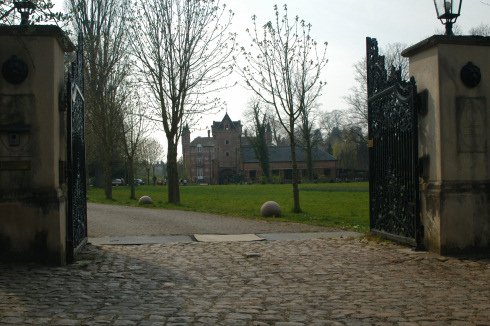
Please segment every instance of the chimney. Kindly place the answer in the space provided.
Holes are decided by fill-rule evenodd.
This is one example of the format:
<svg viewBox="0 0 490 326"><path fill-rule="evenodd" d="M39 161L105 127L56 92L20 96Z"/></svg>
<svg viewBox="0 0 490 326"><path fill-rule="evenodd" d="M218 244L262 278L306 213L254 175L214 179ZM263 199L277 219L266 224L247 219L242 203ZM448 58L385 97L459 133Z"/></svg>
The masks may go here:
<svg viewBox="0 0 490 326"><path fill-rule="evenodd" d="M209 129L207 130L208 138L210 138L210 130Z"/></svg>

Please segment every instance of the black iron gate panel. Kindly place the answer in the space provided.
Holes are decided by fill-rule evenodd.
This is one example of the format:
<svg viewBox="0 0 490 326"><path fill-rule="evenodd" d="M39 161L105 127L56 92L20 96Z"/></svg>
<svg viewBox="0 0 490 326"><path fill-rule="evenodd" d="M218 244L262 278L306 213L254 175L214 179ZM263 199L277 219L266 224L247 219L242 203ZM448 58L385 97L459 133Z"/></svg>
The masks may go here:
<svg viewBox="0 0 490 326"><path fill-rule="evenodd" d="M419 234L419 202L418 159L417 113L415 102L417 92L414 79L407 81L401 80L401 71L393 68L388 74L385 64L384 57L379 55L376 39L367 38L367 77L368 99L368 124L370 176L370 228L372 233L416 246L420 245Z"/></svg>
<svg viewBox="0 0 490 326"><path fill-rule="evenodd" d="M73 261L77 252L87 242L87 217L86 194L85 153L84 128L84 106L83 43L81 34L78 38L78 45L76 53L76 59L72 63L68 78L67 88L68 92L67 129L67 155L68 159L67 166L68 185L67 226L67 261Z"/></svg>

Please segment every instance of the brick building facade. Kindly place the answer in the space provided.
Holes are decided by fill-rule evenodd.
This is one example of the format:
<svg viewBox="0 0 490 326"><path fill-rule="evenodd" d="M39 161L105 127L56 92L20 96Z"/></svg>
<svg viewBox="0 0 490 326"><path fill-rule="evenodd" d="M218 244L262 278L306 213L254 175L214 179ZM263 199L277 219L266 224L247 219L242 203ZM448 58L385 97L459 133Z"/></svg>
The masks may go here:
<svg viewBox="0 0 490 326"><path fill-rule="evenodd" d="M261 168L253 150L246 138L242 133L242 126L241 121L233 121L226 113L222 121L214 121L207 137L197 137L191 141L189 128L185 127L182 134L182 148L184 167L184 177L192 182L216 184L242 181L247 182L261 182ZM269 129L266 138L269 145L270 166L272 178L278 182L290 182L292 178L291 161L291 152L289 146L272 146L272 136ZM317 178L326 180L335 179L337 171L335 158L325 151L318 148L313 151L313 163L314 173ZM306 177L306 164L303 151L298 148L297 153L298 168L301 176Z"/></svg>

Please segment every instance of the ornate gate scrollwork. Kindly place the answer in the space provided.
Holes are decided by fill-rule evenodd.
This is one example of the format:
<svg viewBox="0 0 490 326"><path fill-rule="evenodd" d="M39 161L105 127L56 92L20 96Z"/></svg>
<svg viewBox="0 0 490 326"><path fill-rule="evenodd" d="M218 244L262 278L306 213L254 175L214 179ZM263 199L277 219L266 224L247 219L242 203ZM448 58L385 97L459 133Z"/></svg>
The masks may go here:
<svg viewBox="0 0 490 326"><path fill-rule="evenodd" d="M79 35L75 61L71 64L71 70L68 75L67 89L68 93L67 102L67 149L68 163L67 167L68 185L67 228L67 261L72 262L75 258L76 254L85 244L87 240L87 217L86 194L85 153L84 126L84 85L83 37Z"/></svg>
<svg viewBox="0 0 490 326"><path fill-rule="evenodd" d="M385 67L385 61L384 56L380 56L376 39L367 38L367 78L368 100L368 124L370 175L370 228L372 233L405 243L420 247L419 197L418 164L418 149L416 97L417 93L415 80L403 81L401 77L401 71L392 67L389 73Z"/></svg>

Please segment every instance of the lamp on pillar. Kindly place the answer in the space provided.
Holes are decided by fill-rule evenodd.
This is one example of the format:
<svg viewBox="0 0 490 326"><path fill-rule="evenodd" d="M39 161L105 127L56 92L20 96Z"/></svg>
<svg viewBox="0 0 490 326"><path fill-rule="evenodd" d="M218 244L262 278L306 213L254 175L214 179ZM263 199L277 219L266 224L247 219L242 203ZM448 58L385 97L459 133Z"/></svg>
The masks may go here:
<svg viewBox="0 0 490 326"><path fill-rule="evenodd" d="M28 25L29 23L29 16L35 11L38 0L16 0L18 1L14 1L14 6L20 14L21 16L21 20L20 25Z"/></svg>
<svg viewBox="0 0 490 326"><path fill-rule="evenodd" d="M454 35L452 29L453 25L457 19L460 15L462 3L462 0L434 0L434 4L436 9L438 19L440 19L441 23L445 25L446 29L446 35Z"/></svg>

